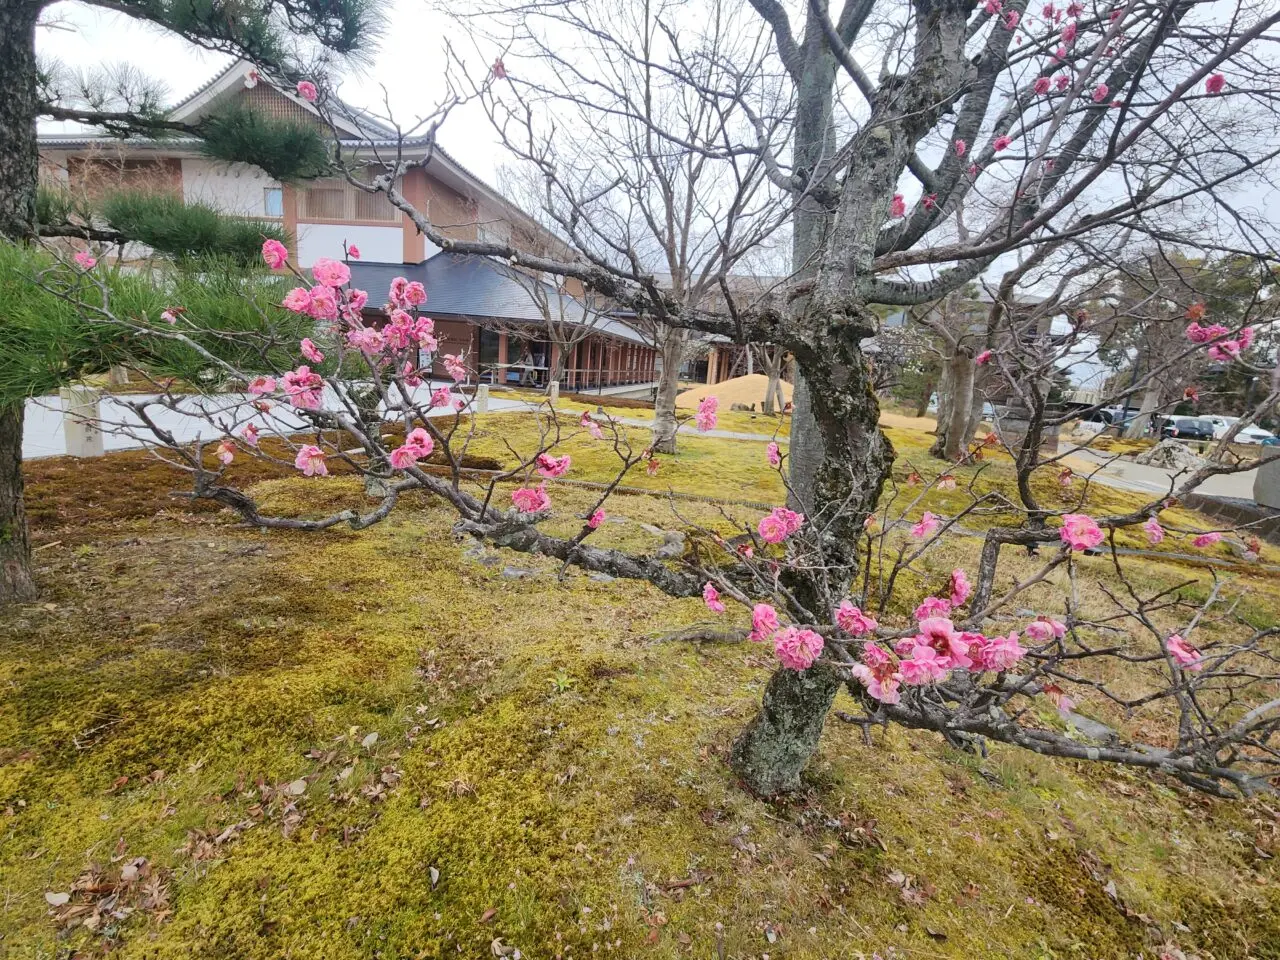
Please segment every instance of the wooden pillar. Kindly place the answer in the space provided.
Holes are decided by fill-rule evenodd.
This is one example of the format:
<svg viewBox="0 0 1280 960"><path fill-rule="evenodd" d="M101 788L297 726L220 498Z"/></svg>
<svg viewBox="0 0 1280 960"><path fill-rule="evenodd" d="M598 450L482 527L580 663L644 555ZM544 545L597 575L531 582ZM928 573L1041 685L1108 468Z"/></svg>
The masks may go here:
<svg viewBox="0 0 1280 960"><path fill-rule="evenodd" d="M407 264L416 264L425 260L425 239L409 215L402 213L401 227L402 237L403 262ZM406 172L401 187L404 196L418 211L427 211L429 202L427 179L425 169L415 168Z"/></svg>
<svg viewBox="0 0 1280 960"><path fill-rule="evenodd" d="M294 266L299 266L298 259L298 191L295 186L288 184L282 184L282 213L283 227L287 235L288 240L289 258ZM285 272L288 268L282 268L281 272Z"/></svg>
<svg viewBox="0 0 1280 960"><path fill-rule="evenodd" d="M504 332L499 334L498 348L497 369L495 373L495 384L500 385L505 385L507 381L507 367L509 363L509 347L508 334Z"/></svg>
<svg viewBox="0 0 1280 960"><path fill-rule="evenodd" d="M561 355L561 346L557 343L551 343L550 356L548 366L548 383L550 384Z"/></svg>

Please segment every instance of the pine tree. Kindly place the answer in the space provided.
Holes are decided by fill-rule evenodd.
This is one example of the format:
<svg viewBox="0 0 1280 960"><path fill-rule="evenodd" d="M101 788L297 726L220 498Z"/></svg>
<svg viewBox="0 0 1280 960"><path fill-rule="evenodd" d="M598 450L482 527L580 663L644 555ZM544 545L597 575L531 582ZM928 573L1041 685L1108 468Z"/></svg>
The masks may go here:
<svg viewBox="0 0 1280 960"><path fill-rule="evenodd" d="M95 124L116 135L160 137L176 134L199 138L210 157L255 164L280 181L317 176L327 165L328 149L319 128L257 115L241 107L227 109L193 124L177 123L165 117L155 85L136 75L116 75L109 92L92 77L70 83L37 64L34 32L47 0L0 0L0 171L0 238L26 243L42 236L82 235L91 230L101 240L142 240L172 254L228 252L217 239L212 249L192 250L189 241L198 224L191 222L188 229L158 230L156 212L133 203L131 210L117 209L115 218L95 217L92 227L68 217L65 203L39 201L36 121L42 117ZM220 0L105 0L101 5L166 29L199 46L243 58L279 81L316 80L327 57L357 55L377 32L374 9L363 0L248 0L231 3ZM0 603L35 597L24 509L21 462L23 403L0 399ZM42 223L38 214L64 213Z"/></svg>

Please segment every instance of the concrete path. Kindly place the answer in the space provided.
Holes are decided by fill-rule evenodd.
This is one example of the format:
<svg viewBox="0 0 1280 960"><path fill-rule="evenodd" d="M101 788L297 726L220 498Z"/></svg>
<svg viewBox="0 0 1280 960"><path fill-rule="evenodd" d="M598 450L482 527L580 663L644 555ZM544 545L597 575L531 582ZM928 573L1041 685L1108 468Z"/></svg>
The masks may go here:
<svg viewBox="0 0 1280 960"><path fill-rule="evenodd" d="M212 427L207 417L238 430L251 421L263 431L283 429L290 431L304 428L304 422L290 414L286 406L277 403L271 414L245 418L245 401L251 399L247 394L220 394L211 396L185 395L179 401L191 414L156 406L147 411L157 424L183 443L220 436L222 432ZM67 449L64 428L64 403L58 395L29 400L25 406L23 459L66 455ZM104 446L107 451L137 449L154 440L140 418L125 404L159 399L157 393L119 396L106 395L100 402ZM490 396L488 412L526 412L536 409L542 402L540 395L518 396L499 392ZM701 435L721 438L767 442L775 438L769 435L722 430L713 430ZM425 400L431 391L446 384L438 382L414 390L414 399ZM641 418L621 418L621 423L647 429L652 421ZM337 399L331 390L326 390L325 407L337 407ZM453 412L445 407L432 411L432 416L450 416ZM682 431L692 436L698 432L689 424L684 424ZM575 401L562 401L562 406L573 408L582 405ZM787 437L778 437L778 442L785 445ZM607 403L607 393L599 399Z"/></svg>
<svg viewBox="0 0 1280 960"><path fill-rule="evenodd" d="M1146 493L1163 494L1186 479L1186 474L1176 474L1168 469L1138 464L1130 460L1114 459L1101 452L1086 448L1074 448L1064 460L1079 476L1090 476L1092 481L1118 488ZM1195 488L1195 492L1210 496L1232 497L1253 500L1253 485L1258 471L1252 470L1214 476Z"/></svg>

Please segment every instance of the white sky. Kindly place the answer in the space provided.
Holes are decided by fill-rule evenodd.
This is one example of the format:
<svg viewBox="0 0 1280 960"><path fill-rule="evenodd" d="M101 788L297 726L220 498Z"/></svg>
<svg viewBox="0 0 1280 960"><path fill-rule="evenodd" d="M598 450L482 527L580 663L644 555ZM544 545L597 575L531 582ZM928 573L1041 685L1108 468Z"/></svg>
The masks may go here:
<svg viewBox="0 0 1280 960"><path fill-rule="evenodd" d="M126 62L168 86L169 102L177 102L223 69L233 58L203 50L159 28L110 11L75 2L61 2L47 9L37 36L37 53L83 70ZM483 59L445 16L429 9L425 0L393 0L386 14L389 26L369 63L343 77L340 93L347 102L383 114L384 86L395 117L406 127L410 118L430 111L443 94L442 71L432 65L443 63L443 39L447 32L476 75L482 77L490 61ZM477 109L463 108L450 116L439 140L446 150L481 178L493 184L498 166L508 157L494 135L486 117ZM44 123L41 131L67 129L68 124Z"/></svg>

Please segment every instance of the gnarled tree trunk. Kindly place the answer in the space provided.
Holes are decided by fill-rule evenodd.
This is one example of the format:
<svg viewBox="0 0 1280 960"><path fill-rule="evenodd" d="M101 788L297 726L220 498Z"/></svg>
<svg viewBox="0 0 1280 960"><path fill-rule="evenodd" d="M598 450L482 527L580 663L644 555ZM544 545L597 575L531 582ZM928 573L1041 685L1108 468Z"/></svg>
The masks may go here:
<svg viewBox="0 0 1280 960"><path fill-rule="evenodd" d="M0 237L18 241L35 235L35 203L38 174L36 127L37 97L34 32L41 5L23 0L0 0L0 135ZM23 402L0 408L0 603L34 598L36 591L30 568L30 554L23 499L22 458Z"/></svg>
<svg viewBox="0 0 1280 960"><path fill-rule="evenodd" d="M800 785L800 774L815 750L828 712L842 681L835 670L817 664L806 672L778 669L767 684L759 711L734 744L731 753L731 762L734 769L752 791L762 796L773 796L798 789Z"/></svg>
<svg viewBox="0 0 1280 960"><path fill-rule="evenodd" d="M661 362L655 399L654 423L652 429L651 441L653 449L657 453L674 454L676 450L677 423L676 418L676 398L679 391L679 372L685 348L685 330L669 329L658 345Z"/></svg>
<svg viewBox="0 0 1280 960"><path fill-rule="evenodd" d="M943 384L940 388L936 439L930 450L931 455L953 462L963 457L976 429L975 404L980 417L981 401L975 398L976 366L972 357L964 350L958 350L944 365Z"/></svg>

